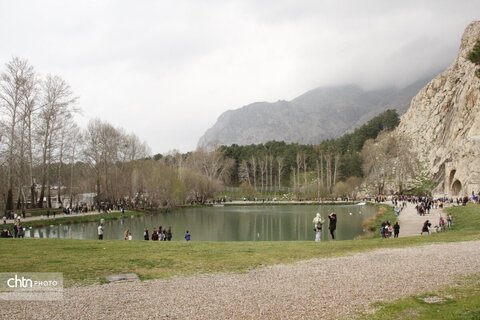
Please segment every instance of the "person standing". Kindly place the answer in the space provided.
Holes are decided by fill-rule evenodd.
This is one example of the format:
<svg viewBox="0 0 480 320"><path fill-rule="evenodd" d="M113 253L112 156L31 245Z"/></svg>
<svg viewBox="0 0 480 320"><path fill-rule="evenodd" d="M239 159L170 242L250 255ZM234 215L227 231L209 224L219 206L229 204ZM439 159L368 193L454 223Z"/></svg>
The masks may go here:
<svg viewBox="0 0 480 320"><path fill-rule="evenodd" d="M18 238L24 238L25 234L24 228L22 227L21 223L18 223L17 230L18 228Z"/></svg>
<svg viewBox="0 0 480 320"><path fill-rule="evenodd" d="M337 215L333 212L331 212L328 217L329 219L329 226L330 234L332 238L332 240L335 240L335 235L337 220Z"/></svg>
<svg viewBox="0 0 480 320"><path fill-rule="evenodd" d="M398 220L394 225L393 227L394 233L394 238L398 238L400 229L400 225L398 224Z"/></svg>
<svg viewBox="0 0 480 320"><path fill-rule="evenodd" d="M320 242L321 240L321 235L322 227L324 222L321 218L321 217L320 213L317 213L314 219L313 219L315 235L315 242Z"/></svg>
<svg viewBox="0 0 480 320"><path fill-rule="evenodd" d="M103 224L100 223L98 227L98 240L103 240L104 230Z"/></svg>
<svg viewBox="0 0 480 320"><path fill-rule="evenodd" d="M448 214L447 217L447 227L450 228L452 224L452 218L451 214Z"/></svg>

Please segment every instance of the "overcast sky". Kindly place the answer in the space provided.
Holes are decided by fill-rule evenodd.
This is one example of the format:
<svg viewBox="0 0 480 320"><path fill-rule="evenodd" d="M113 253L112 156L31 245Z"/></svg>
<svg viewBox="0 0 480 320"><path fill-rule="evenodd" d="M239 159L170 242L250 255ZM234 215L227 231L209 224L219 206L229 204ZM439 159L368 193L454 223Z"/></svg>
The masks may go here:
<svg viewBox="0 0 480 320"><path fill-rule="evenodd" d="M183 152L194 150L200 136L213 125L221 113L257 101L289 100L315 87L345 84L357 84L368 89L388 85L402 86L448 66L456 56L462 34L467 24L480 18L480 0L435 1L379 1L263 0L220 0L122 1L118 0L46 1L0 0L0 68L14 56L27 59L42 74L55 74L65 78L78 98L82 114L77 117L80 125L85 126L90 119L97 117L136 135L149 144L153 154L177 149Z"/></svg>

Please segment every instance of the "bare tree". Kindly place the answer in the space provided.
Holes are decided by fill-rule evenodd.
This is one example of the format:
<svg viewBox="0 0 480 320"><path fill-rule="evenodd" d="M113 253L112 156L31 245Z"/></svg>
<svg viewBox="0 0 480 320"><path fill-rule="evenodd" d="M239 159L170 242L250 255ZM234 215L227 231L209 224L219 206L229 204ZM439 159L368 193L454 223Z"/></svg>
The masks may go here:
<svg viewBox="0 0 480 320"><path fill-rule="evenodd" d="M297 180L296 182L297 188L300 188L300 169L302 162L301 152L297 152L296 159L296 174Z"/></svg>
<svg viewBox="0 0 480 320"><path fill-rule="evenodd" d="M119 132L110 124L97 119L95 119L90 121L84 134L85 142L84 154L87 162L88 162L95 173L97 201L110 199L114 196L111 192L112 187L111 183L110 170L118 159L118 153L120 138Z"/></svg>
<svg viewBox="0 0 480 320"><path fill-rule="evenodd" d="M257 183L256 176L257 166L257 162L256 158L252 155L250 159L250 164L253 177L253 186L255 191L257 190L256 181Z"/></svg>
<svg viewBox="0 0 480 320"><path fill-rule="evenodd" d="M262 160L259 160L260 178L261 185L261 189L262 193L264 191L264 187L265 181L264 176L266 172L266 161L264 159L260 159Z"/></svg>
<svg viewBox="0 0 480 320"><path fill-rule="evenodd" d="M304 153L302 153L303 158L303 162L304 178L304 183L306 187L307 184L307 169L306 154Z"/></svg>
<svg viewBox="0 0 480 320"><path fill-rule="evenodd" d="M16 143L16 131L18 122L21 120L21 107L25 105L25 89L31 79L34 78L34 69L27 61L14 57L11 61L6 64L6 70L0 76L0 109L3 115L3 124L7 130L5 133L7 152L7 189L6 210L13 210L13 205L14 171L15 163L14 152L17 148ZM24 181L19 181L20 184Z"/></svg>
<svg viewBox="0 0 480 320"><path fill-rule="evenodd" d="M268 155L268 159L270 172L269 176L270 176L269 186L269 190L272 190L274 186L273 171L273 165L274 157L272 155Z"/></svg>
<svg viewBox="0 0 480 320"><path fill-rule="evenodd" d="M250 175L250 171L248 166L248 162L246 160L242 160L239 167L239 180L242 182L247 182L249 186L250 184L251 186Z"/></svg>
<svg viewBox="0 0 480 320"><path fill-rule="evenodd" d="M50 192L50 181L49 176L52 157L52 153L54 146L54 141L57 137L57 134L63 126L66 119L70 118L73 112L75 112L74 104L76 100L70 87L63 79L57 76L48 75L43 83L43 102L44 106L39 113L40 127L40 131L42 139L42 171L41 188L38 206L42 208L45 195L45 188L47 188L48 206L51 207Z"/></svg>
<svg viewBox="0 0 480 320"><path fill-rule="evenodd" d="M34 73L26 81L23 93L24 95L24 102L22 110L23 125L26 130L24 138L26 142L26 150L28 158L28 167L30 191L30 205L34 208L36 205L35 193L36 185L33 173L34 163L33 151L34 149L34 143L33 139L34 125L33 120L37 113L43 106L39 104L39 81Z"/></svg>
<svg viewBox="0 0 480 320"><path fill-rule="evenodd" d="M276 157L277 168L278 180L278 190L282 189L281 188L281 179L283 174L284 166L284 158L280 156Z"/></svg>
<svg viewBox="0 0 480 320"><path fill-rule="evenodd" d="M69 205L71 209L73 206L73 201L77 193L74 190L74 175L75 163L77 159L78 149L82 147L83 141L83 137L81 131L75 123L72 123L69 128L69 135L67 135L67 147L69 151L70 155L69 160L70 167L69 188Z"/></svg>
<svg viewBox="0 0 480 320"><path fill-rule="evenodd" d="M337 154L334 156L334 160L333 177L333 186L335 186L337 182L338 170L339 165L340 161L340 156L341 155Z"/></svg>

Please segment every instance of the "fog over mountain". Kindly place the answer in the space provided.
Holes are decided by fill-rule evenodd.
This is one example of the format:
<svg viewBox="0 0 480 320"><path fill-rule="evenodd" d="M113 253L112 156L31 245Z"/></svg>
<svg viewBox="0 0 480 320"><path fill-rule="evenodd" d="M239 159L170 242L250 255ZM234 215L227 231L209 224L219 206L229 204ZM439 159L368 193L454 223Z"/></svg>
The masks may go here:
<svg viewBox="0 0 480 320"><path fill-rule="evenodd" d="M432 77L428 77L417 81L403 88L391 88L372 90L368 90L352 85L348 86L322 87L307 92L290 101L280 100L276 102L256 102L238 109L226 111L220 115L214 126L207 130L198 143L199 147L214 144L230 145L234 144L243 145L264 143L272 140L308 144L314 144L326 139L337 137L363 124L370 119L388 109L396 109L399 114L405 113L413 96L419 92Z"/></svg>

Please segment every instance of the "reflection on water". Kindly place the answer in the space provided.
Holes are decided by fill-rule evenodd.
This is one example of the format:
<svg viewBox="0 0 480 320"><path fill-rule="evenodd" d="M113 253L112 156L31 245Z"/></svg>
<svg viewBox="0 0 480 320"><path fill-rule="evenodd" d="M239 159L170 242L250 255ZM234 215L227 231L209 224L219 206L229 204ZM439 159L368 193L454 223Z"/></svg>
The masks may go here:
<svg viewBox="0 0 480 320"><path fill-rule="evenodd" d="M134 240L142 240L144 227L148 228L151 234L153 228L172 226L173 241L183 240L184 232L188 229L192 235L192 241L263 241L294 240L314 240L313 221L316 212L320 212L325 222L321 240L329 240L327 215L333 211L337 214L337 224L336 239L341 240L352 239L363 233L362 222L374 213L375 208L371 205L338 205L334 206L322 205L276 205L254 206L236 206L212 207L196 207L188 208L169 213L150 214L138 217L127 217L122 220L105 221L104 239L123 239L124 229L130 229ZM83 224L62 225L31 229L26 231L26 237L49 238L97 239L97 231L98 223L81 223Z"/></svg>

